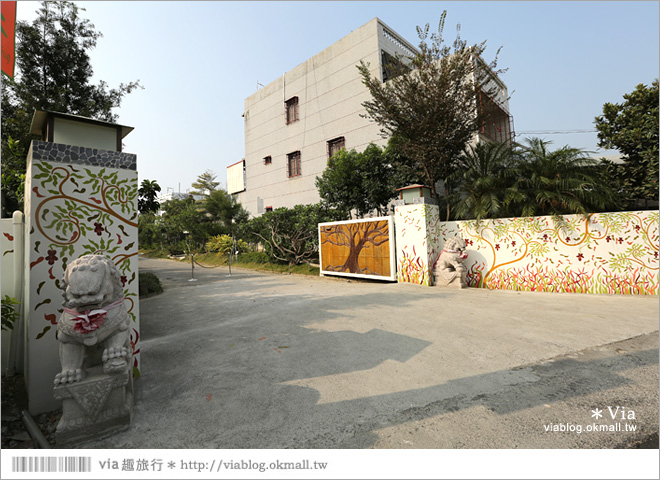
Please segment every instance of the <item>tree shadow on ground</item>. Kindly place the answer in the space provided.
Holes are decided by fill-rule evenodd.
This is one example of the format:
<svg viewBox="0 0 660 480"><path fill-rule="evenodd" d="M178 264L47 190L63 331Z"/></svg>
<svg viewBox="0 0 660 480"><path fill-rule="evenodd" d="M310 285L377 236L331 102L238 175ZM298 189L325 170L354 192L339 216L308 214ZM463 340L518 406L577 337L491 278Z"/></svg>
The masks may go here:
<svg viewBox="0 0 660 480"><path fill-rule="evenodd" d="M425 392L439 399L423 406L401 410L385 420L364 423L356 428L352 436L341 442L339 448L371 448L379 438L375 431L389 427L482 406L497 415L505 415L524 410L586 396L593 393L601 392L632 384L631 380L621 373L629 369L658 365L658 349L648 349L633 354L619 355L584 361L564 357L550 362L544 362L520 369L506 370L454 380L428 388L423 392L413 390L389 395L391 399L398 396L401 404ZM584 425L592 420L589 415L591 408L603 408L607 406L586 404L584 410ZM629 399L617 399L613 407L630 404Z"/></svg>
<svg viewBox="0 0 660 480"><path fill-rule="evenodd" d="M499 416L545 404L631 384L620 371L657 364L657 349L584 361L568 358L519 369L496 371L452 380L436 385L329 403L320 403L320 392L313 388L285 384L297 380L326 377L332 389L333 375L368 371L387 361L407 363L432 343L404 333L394 333L363 322L361 315L395 308L405 312L417 299L432 297L440 305L453 294L409 290L395 285L382 285L374 292L369 285L326 295L307 293L308 283L249 273L236 282L215 281L200 286L192 297L187 288L173 288L166 303L160 295L141 305L142 351L142 376L137 383L136 422L132 430L95 444L89 448L369 448L378 440L376 430L481 405ZM309 327L337 320L356 328L328 331ZM284 286L299 290L294 294L275 291ZM359 303L362 314L354 315L352 307ZM401 322L416 320L402 315Z"/></svg>

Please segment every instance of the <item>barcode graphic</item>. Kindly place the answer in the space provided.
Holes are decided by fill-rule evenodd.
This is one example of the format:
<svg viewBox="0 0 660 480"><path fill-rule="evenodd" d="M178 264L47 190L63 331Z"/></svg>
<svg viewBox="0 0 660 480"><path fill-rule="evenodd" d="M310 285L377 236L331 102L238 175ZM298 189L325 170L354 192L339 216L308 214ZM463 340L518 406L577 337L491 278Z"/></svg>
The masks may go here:
<svg viewBox="0 0 660 480"><path fill-rule="evenodd" d="M91 472L91 457L45 457L12 457L12 472Z"/></svg>

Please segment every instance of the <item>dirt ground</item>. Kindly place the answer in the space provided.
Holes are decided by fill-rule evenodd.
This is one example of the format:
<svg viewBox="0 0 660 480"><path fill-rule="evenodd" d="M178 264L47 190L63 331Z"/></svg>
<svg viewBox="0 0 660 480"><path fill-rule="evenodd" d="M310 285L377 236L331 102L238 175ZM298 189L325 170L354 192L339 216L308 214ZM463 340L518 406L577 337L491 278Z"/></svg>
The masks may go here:
<svg viewBox="0 0 660 480"><path fill-rule="evenodd" d="M1 449L26 449L39 448L38 442L30 437L21 416L21 412L27 408L27 396L22 375L15 375L11 377L2 376L2 410L1 423L2 427L1 444ZM47 440L55 449L55 432L57 424L61 416L61 411L58 410L37 415L34 419Z"/></svg>

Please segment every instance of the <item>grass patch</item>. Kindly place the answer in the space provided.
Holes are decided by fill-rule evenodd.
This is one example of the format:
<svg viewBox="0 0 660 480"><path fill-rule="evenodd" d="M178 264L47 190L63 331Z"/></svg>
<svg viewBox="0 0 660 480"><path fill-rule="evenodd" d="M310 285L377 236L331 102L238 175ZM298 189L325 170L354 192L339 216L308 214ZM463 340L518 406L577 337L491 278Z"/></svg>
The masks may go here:
<svg viewBox="0 0 660 480"><path fill-rule="evenodd" d="M238 258L232 257L232 266L267 272L289 274L289 265L285 263L273 263L265 252L246 252L238 255ZM208 267L225 266L229 265L227 255L216 253L195 254L194 260L201 265ZM316 276L320 274L319 268L306 263L299 265L292 265L290 272L293 274L298 274ZM169 254L167 250L155 249L141 249L140 252L145 258L160 258L169 259ZM177 260L190 263L190 257Z"/></svg>
<svg viewBox="0 0 660 480"><path fill-rule="evenodd" d="M157 275L153 273L147 272L139 272L139 296L147 295L146 296L163 292L163 288L159 279Z"/></svg>
<svg viewBox="0 0 660 480"><path fill-rule="evenodd" d="M169 258L169 253L167 249L155 248L140 248L139 253L145 257L152 258L165 258L165 259Z"/></svg>
<svg viewBox="0 0 660 480"><path fill-rule="evenodd" d="M284 263L272 263L265 252L246 252L232 258L232 266L267 272L289 274L289 265ZM207 253L195 255L195 261L200 264L205 266L212 267L222 265L228 265L227 256L216 253ZM319 268L306 264L292 265L290 272L296 274L319 276Z"/></svg>

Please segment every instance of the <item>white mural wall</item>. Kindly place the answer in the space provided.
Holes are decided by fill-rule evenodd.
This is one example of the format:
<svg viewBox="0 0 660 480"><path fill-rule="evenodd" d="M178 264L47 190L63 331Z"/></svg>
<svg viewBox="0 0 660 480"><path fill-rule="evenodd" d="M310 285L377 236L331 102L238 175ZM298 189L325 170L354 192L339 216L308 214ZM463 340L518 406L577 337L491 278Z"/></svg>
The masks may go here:
<svg viewBox="0 0 660 480"><path fill-rule="evenodd" d="M426 205L409 205L401 216L397 213L397 234L398 250L399 281L430 285L430 272L446 239L459 235L466 240L468 257L465 264L468 269L468 284L473 287L526 291L658 295L659 280L658 231L659 212L655 211L600 213L587 216L573 215L554 217L511 218L476 221L441 222L437 207Z"/></svg>
<svg viewBox="0 0 660 480"><path fill-rule="evenodd" d="M135 155L39 141L34 141L29 152L26 186L26 240L25 244L26 268L24 307L26 335L25 376L29 400L29 411L34 414L59 408L52 394L53 380L60 367L58 351L59 346L55 335L57 321L62 310L61 279L68 263L85 254L101 254L110 257L122 273L122 282L125 290L126 306L132 319L131 336L134 358L134 377L139 376L139 331L137 215L137 176Z"/></svg>

